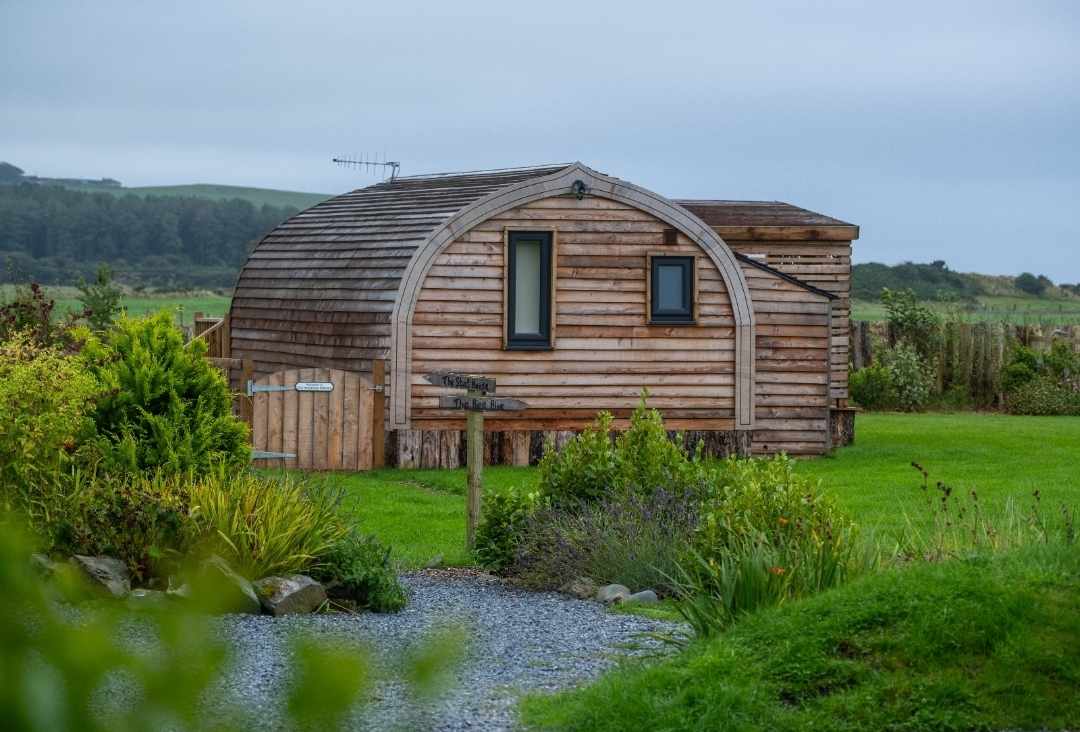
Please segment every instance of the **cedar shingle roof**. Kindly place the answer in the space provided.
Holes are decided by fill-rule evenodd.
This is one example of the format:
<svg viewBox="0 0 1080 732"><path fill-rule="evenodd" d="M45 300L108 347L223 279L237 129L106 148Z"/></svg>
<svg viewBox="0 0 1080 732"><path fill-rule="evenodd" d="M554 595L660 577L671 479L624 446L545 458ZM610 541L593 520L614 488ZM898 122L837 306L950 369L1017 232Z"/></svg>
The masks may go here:
<svg viewBox="0 0 1080 732"><path fill-rule="evenodd" d="M777 201L745 201L684 199L674 201L689 210L712 227L744 227L789 226L809 227L818 226L853 226L852 224L789 204Z"/></svg>

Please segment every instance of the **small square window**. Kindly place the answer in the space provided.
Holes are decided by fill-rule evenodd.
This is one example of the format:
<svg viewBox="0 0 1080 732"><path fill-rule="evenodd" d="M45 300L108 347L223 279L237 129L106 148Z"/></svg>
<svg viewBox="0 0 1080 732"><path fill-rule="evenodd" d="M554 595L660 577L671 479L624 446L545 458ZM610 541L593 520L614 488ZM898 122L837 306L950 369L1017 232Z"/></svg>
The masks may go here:
<svg viewBox="0 0 1080 732"><path fill-rule="evenodd" d="M692 323L694 319L694 257L675 257L657 256L651 258L650 286L650 323Z"/></svg>

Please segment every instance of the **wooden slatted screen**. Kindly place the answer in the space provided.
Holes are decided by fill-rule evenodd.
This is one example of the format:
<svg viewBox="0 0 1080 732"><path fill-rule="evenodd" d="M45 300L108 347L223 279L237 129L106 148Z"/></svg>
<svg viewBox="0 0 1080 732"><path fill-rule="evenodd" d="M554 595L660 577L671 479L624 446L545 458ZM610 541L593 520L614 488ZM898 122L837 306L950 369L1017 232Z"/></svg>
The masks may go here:
<svg viewBox="0 0 1080 732"><path fill-rule="evenodd" d="M258 451L296 454L292 459L262 459L253 461L255 465L315 470L368 470L382 465L381 454L376 457L374 433L384 429L381 400L376 400L372 380L368 374L321 368L307 368L276 372L257 381L256 385L287 387L285 391L255 393L253 400L253 448ZM293 386L299 382L330 382L334 389L329 392L306 391L298 393Z"/></svg>

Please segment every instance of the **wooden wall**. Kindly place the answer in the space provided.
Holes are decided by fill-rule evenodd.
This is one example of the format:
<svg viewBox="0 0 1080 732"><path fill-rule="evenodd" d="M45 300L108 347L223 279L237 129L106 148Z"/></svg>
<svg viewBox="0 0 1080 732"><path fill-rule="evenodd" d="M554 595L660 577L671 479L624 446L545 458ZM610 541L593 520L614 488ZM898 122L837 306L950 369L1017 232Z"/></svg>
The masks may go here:
<svg viewBox="0 0 1080 732"><path fill-rule="evenodd" d="M626 418L637 403L642 384L651 390L650 404L662 410L672 429L731 430L734 425L734 332L731 306L720 274L704 252L680 234L675 245L664 245L665 224L644 212L610 200L592 197L581 200L563 196L531 203L489 220L462 235L437 258L425 281L413 320L412 426L418 430L462 429L462 414L437 408L437 395L446 391L426 384L421 375L434 369L452 369L496 377L499 395L519 398L531 405L526 415L489 416L485 421L488 430L579 430L605 408L620 418ZM555 347L553 351L503 351L503 266L504 232L507 228L533 230L556 228ZM646 321L646 266L649 253L697 255L698 324L694 326L649 326Z"/></svg>
<svg viewBox="0 0 1080 732"><path fill-rule="evenodd" d="M831 348L830 310L833 301L776 275L745 263L743 267L751 292L755 309L755 355L756 361L754 453L820 454L829 449L830 374Z"/></svg>
<svg viewBox="0 0 1080 732"><path fill-rule="evenodd" d="M809 229L775 227L775 231L750 230L732 227L713 227L733 250L754 257L760 257L764 263L800 280L837 296L832 303L831 382L831 396L835 406L846 406L848 398L848 380L850 312L851 226L835 227L837 231L834 235L825 227ZM759 236L776 238L749 238Z"/></svg>

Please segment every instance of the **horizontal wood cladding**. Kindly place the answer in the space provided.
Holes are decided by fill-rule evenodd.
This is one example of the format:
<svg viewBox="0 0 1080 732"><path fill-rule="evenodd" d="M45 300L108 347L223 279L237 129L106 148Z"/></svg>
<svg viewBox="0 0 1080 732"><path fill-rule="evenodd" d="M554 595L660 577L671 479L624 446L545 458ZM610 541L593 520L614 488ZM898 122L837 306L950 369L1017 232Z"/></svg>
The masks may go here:
<svg viewBox="0 0 1080 732"><path fill-rule="evenodd" d="M734 428L734 382L735 324L727 292L719 271L699 247L680 234L676 244L664 244L665 223L633 207L606 199L558 197L536 201L485 221L460 236L436 258L421 288L412 327L412 421L416 429L463 429L462 413L438 409L438 396L448 391L427 384L421 376L430 369L455 368L496 378L499 395L522 399L531 407L525 412L487 417L485 423L488 430L576 430L591 422L599 410L610 410L622 421L629 417L644 386L651 391L650 403L683 428L708 423L697 429L729 430ZM503 351L504 231L555 229L553 349L548 351ZM646 307L647 258L650 254L695 255L699 317L697 325L648 325Z"/></svg>
<svg viewBox="0 0 1080 732"><path fill-rule="evenodd" d="M848 398L848 381L850 313L850 283L852 243L849 235L848 240L820 241L810 237L781 239L775 238L756 240L742 238L724 239L733 250L761 261L771 267L797 278L801 281L837 296L831 307L832 342L830 352L831 386L830 395L836 405L845 406ZM714 227L723 237L720 227Z"/></svg>
<svg viewBox="0 0 1080 732"><path fill-rule="evenodd" d="M755 453L821 454L829 449L830 369L831 338L830 311L833 300L745 262L744 269L755 305L759 324L755 334L757 373L755 387L755 425L752 448Z"/></svg>

